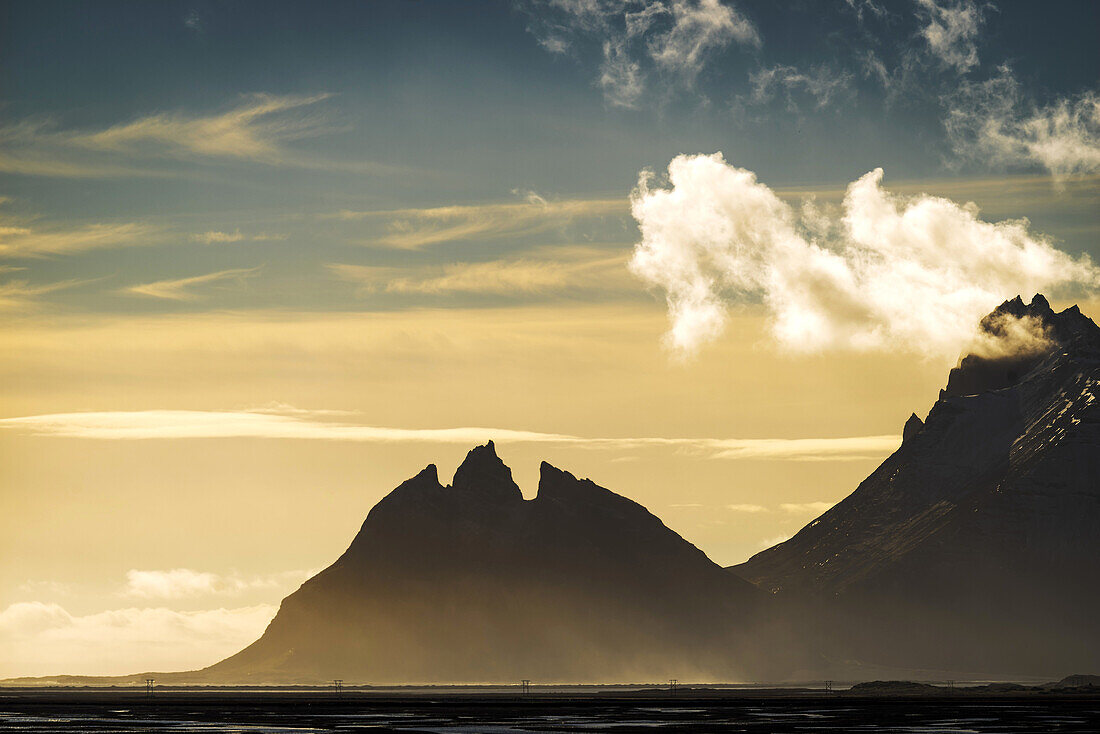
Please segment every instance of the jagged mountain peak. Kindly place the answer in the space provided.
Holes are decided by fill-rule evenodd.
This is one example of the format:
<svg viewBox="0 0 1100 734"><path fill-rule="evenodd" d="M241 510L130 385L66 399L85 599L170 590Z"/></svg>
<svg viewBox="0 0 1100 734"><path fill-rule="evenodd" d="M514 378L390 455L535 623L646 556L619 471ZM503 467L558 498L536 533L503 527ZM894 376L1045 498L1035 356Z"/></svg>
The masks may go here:
<svg viewBox="0 0 1100 734"><path fill-rule="evenodd" d="M1071 357L1100 349L1100 328L1075 306L1056 313L1042 294L1036 294L1027 305L1019 295L1004 302L980 321L984 351L967 354L949 374L948 382L940 397L973 395L1014 386L1052 355L1060 351Z"/></svg>
<svg viewBox="0 0 1100 734"><path fill-rule="evenodd" d="M522 500L522 493L514 481L510 468L497 456L494 443L490 440L484 445L473 448L455 472L452 482L453 489L468 493L475 493L484 499L504 502Z"/></svg>
<svg viewBox="0 0 1100 734"><path fill-rule="evenodd" d="M540 466L540 479L536 501L560 503L590 510L596 506L618 512L635 510L649 515L648 511L637 503L595 483L588 478L580 479L571 473L557 468L547 462L543 461Z"/></svg>
<svg viewBox="0 0 1100 734"><path fill-rule="evenodd" d="M261 639L237 655L204 671L212 680L350 680L414 682L512 680L535 671L546 680L651 679L674 661L688 661L697 670L736 671L757 643L746 630L758 619L762 595L754 586L721 568L636 502L543 462L537 498L525 502L491 442L470 451L449 487L440 486L432 464L377 503L343 556L287 598ZM765 644L758 665L775 666L776 653Z"/></svg>
<svg viewBox="0 0 1100 734"><path fill-rule="evenodd" d="M903 429L903 442L908 440L913 436L920 432L924 428L924 423L914 412L906 422Z"/></svg>
<svg viewBox="0 0 1100 734"><path fill-rule="evenodd" d="M1036 293L1029 304L1025 304L1021 296L1007 300L982 319L979 325L984 332L1006 337L1005 318L1031 319L1053 346L1065 346L1081 336L1096 343L1100 340L1100 328L1090 319L1082 314L1076 304L1060 312L1054 311L1044 295Z"/></svg>
<svg viewBox="0 0 1100 734"><path fill-rule="evenodd" d="M444 487L440 482L436 465L431 463L414 476L404 482L383 499L378 506L421 507L429 505L445 509L461 505L475 512L477 507L510 506L524 501L521 490L515 482L511 470L497 454L493 441L471 449L456 471L450 485ZM543 460L540 466L540 476L537 494L533 502L552 502L591 508L597 506L622 508L628 506L645 511L640 505L586 478L580 478Z"/></svg>

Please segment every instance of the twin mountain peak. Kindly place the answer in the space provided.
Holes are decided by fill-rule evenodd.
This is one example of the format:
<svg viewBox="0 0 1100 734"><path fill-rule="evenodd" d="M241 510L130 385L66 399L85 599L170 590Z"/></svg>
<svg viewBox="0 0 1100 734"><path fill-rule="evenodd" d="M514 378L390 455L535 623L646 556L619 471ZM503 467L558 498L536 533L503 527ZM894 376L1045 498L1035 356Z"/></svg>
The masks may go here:
<svg viewBox="0 0 1100 734"><path fill-rule="evenodd" d="M513 479L511 469L498 457L493 440L489 440L486 444L472 449L455 472L451 485L445 487L440 482L436 465L430 463L420 473L403 483L379 503L403 503L407 502L448 503L452 501L466 501L508 506L524 500L520 489ZM540 467L540 477L537 497L530 502L565 500L577 500L587 502L631 502L588 480L579 480L569 472L558 469L544 461Z"/></svg>

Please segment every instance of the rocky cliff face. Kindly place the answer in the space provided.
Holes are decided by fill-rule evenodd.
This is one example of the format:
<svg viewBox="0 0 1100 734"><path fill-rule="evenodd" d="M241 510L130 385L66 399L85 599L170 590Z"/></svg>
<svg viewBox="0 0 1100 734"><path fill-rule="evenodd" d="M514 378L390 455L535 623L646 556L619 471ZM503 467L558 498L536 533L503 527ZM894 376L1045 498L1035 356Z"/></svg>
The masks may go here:
<svg viewBox="0 0 1100 734"><path fill-rule="evenodd" d="M471 450L449 486L442 485L432 464L377 503L344 555L286 599L263 637L241 653L204 671L209 680L278 682L343 679L351 682L515 681L525 677L542 681L661 680L671 677L738 677L770 657L756 650L746 630L759 627L762 595L756 587L722 569L637 503L544 463L536 499L526 501L491 444Z"/></svg>
<svg viewBox="0 0 1100 734"><path fill-rule="evenodd" d="M1006 302L982 323L991 330L1008 318L1027 318L1044 338L1036 349L994 357L969 355L960 362L924 423L910 417L903 445L848 497L784 543L762 552L733 570L823 625L817 637L832 640L836 654L889 664L1007 673L1053 673L1100 658L1100 626L1095 622L1100 569L1100 329L1075 308L1055 314L1041 295L1026 305L1019 298Z"/></svg>

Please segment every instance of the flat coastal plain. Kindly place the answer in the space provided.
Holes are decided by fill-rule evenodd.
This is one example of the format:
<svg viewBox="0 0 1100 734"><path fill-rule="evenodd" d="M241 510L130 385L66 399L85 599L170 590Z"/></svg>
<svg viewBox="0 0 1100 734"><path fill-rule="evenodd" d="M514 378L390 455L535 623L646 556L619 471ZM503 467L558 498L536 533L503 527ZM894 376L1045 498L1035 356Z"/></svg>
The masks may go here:
<svg viewBox="0 0 1100 734"><path fill-rule="evenodd" d="M1100 691L1068 693L1039 692L973 693L960 688L911 694L887 693L876 695L845 690L716 688L678 689L585 686L537 688L524 695L518 687L478 688L345 689L339 693L317 689L157 689L151 694L130 689L0 688L0 729L30 732L330 732L334 731L508 733L549 732L688 732L711 731L766 732L842 732L861 731L952 734L996 732L1100 732Z"/></svg>

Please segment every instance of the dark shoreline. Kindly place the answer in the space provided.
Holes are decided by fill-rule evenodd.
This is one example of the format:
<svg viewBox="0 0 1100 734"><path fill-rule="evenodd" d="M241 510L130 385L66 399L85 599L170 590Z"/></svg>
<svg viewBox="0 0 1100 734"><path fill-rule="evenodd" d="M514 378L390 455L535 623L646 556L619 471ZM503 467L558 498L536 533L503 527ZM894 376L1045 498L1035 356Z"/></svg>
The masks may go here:
<svg viewBox="0 0 1100 734"><path fill-rule="evenodd" d="M1041 690L993 692L961 688L915 694L810 691L806 689L682 689L673 694L666 689L568 691L473 693L421 689L404 693L349 689L341 692L285 689L156 690L151 694L131 689L0 688L0 728L18 727L22 731L122 732L203 730L213 732L247 729L323 731L369 729L373 731L549 732L568 731L668 731L848 731L866 727L877 731L1064 732L1100 731L1100 690Z"/></svg>

